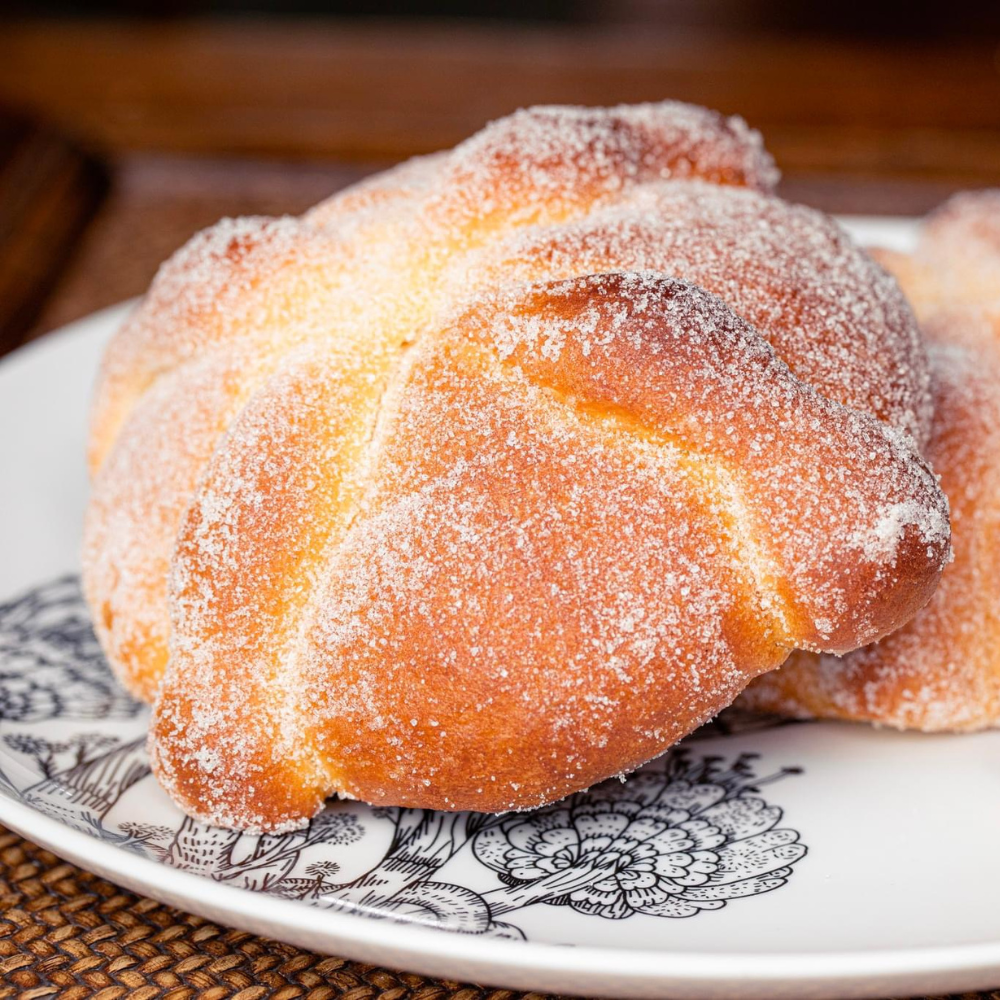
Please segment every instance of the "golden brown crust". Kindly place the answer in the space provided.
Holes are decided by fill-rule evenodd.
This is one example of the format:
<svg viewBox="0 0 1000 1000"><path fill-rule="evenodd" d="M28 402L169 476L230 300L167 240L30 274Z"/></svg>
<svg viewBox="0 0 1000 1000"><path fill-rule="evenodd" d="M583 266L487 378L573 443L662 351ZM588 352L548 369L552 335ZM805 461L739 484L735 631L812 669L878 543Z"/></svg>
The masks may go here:
<svg viewBox="0 0 1000 1000"><path fill-rule="evenodd" d="M258 360L241 353L234 357L210 355L159 380L141 399L130 417L129 433L122 435L94 480L84 528L83 585L94 614L94 628L123 682L134 695L151 702L168 660L167 581L181 519L202 474L206 458L247 398L253 381L248 376Z"/></svg>
<svg viewBox="0 0 1000 1000"><path fill-rule="evenodd" d="M328 546L336 546L353 518L364 482L357 474L384 387L384 373L376 358L358 351L336 352L323 345L294 352L257 392L220 443L200 481L179 529L171 572L172 633L170 666L157 693L150 743L152 764L161 781L193 815L211 815L219 825L270 827L280 817L312 815L322 800L323 785L316 775L318 763L299 738L308 708L295 699L296 643L312 598L310 582L322 579ZM232 777L235 768L242 783L228 798L208 804L197 784L198 776ZM254 804L263 791L279 800Z"/></svg>
<svg viewBox="0 0 1000 1000"><path fill-rule="evenodd" d="M133 690L155 702L150 748L156 774L184 809L206 820L255 830L299 826L331 790L385 802L500 809L542 802L656 755L797 646L840 651L893 629L928 598L949 543L941 496L905 433L923 436L928 420L926 359L898 290L824 219L763 195L777 176L757 137L739 121L670 102L629 109L533 109L497 123L450 153L413 162L331 199L300 220L226 220L167 263L141 307L109 349L97 398L91 451L96 480L86 533L87 591L109 659ZM667 244L666 217L689 213L693 238ZM685 268L728 302L662 275Z"/></svg>
<svg viewBox="0 0 1000 1000"><path fill-rule="evenodd" d="M758 191L715 185L696 180L644 184L622 199L571 222L518 229L496 239L475 257L476 283L485 287L516 281L546 281L614 270L651 271L678 276L722 297L736 313L756 327L798 376L834 400L868 412L926 442L931 423L930 374L919 329L895 282L826 215ZM453 295L468 279L464 260L452 280Z"/></svg>
<svg viewBox="0 0 1000 1000"><path fill-rule="evenodd" d="M921 578L921 566L947 556L946 524L920 521L929 510L939 510L940 494L926 468L921 479L906 465L916 459L913 443L813 391L799 394L800 383L751 326L740 321L720 300L685 282L657 280L646 274L610 273L543 286L537 294L519 290L495 293L484 318L468 322L480 339L496 344L518 371L591 409L623 412L651 432L691 452L709 455L732 479L758 535L772 534L773 580L779 581L798 624L795 645L855 649L888 622L904 622L931 597L936 581ZM542 317L562 344L541 346L535 328ZM882 522L894 554L865 531ZM612 313L604 329L593 316L603 308ZM670 326L674 315L690 319L679 330ZM767 400L762 385L770 376L776 384ZM613 325L632 326L627 335L613 336ZM837 560L847 549L854 553L847 564ZM886 566L899 567L890 584ZM670 331L653 335L659 322ZM912 513L896 509L913 503ZM708 316L701 326L694 317Z"/></svg>

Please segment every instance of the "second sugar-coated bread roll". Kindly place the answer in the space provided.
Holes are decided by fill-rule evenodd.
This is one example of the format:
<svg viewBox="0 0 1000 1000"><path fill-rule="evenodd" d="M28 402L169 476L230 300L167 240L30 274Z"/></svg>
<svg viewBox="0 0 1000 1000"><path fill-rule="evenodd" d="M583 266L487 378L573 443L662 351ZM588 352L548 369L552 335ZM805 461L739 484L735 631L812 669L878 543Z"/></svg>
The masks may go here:
<svg viewBox="0 0 1000 1000"><path fill-rule="evenodd" d="M245 411L210 464L180 531L175 569L174 652L155 705L151 742L154 771L189 813L227 826L274 830L299 825L333 792L376 803L493 811L537 806L650 759L731 701L754 676L779 664L793 647L846 650L893 630L927 601L949 550L946 502L907 438L869 416L836 404L795 378L758 333L707 291L659 275L611 273L491 292L422 336L393 369L375 405L362 361L309 350L296 356Z"/></svg>
<svg viewBox="0 0 1000 1000"><path fill-rule="evenodd" d="M941 313L954 314L969 311L977 315L980 332L1000 348L1000 188L958 193L923 220L917 245L912 254L883 250L874 252L895 275L923 324L932 324ZM953 333L945 328L940 336L946 340L953 339ZM966 339L972 327L957 335Z"/></svg>
<svg viewBox="0 0 1000 1000"><path fill-rule="evenodd" d="M929 604L905 626L878 643L841 658L796 652L780 669L756 681L740 700L745 707L800 717L839 718L873 722L902 729L953 731L984 729L1000 724L1000 361L995 352L957 343L933 347L936 407L935 426L927 454L951 503L955 560L943 573L940 585Z"/></svg>

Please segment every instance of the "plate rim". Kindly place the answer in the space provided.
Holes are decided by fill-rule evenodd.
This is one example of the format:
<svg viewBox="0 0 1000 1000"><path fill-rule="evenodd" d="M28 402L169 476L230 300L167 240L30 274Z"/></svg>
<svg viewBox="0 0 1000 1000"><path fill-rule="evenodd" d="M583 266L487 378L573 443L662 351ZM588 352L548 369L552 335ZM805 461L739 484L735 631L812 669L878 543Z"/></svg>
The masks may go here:
<svg viewBox="0 0 1000 1000"><path fill-rule="evenodd" d="M241 903L258 897L257 893L165 865L80 832L0 793L4 808L3 823L46 849L106 878L174 906L176 898L206 904L235 927L280 938L274 931L292 930L385 951L381 933L389 926L399 943L392 950L419 964L424 957L492 966L498 963L491 953L500 947L518 956L517 967L524 971L601 975L627 955L628 969L617 969L614 977L624 984L672 979L714 984L733 979L758 985L824 980L842 984L848 979L909 975L922 972L993 971L1000 969L1000 938L994 942L947 946L820 952L683 952L666 950L609 948L589 945L569 946L537 941L511 941L368 918L361 914L326 911L318 922L316 909L290 900L267 896L267 909L282 916L278 923L268 919L256 920ZM165 881L190 890L175 892Z"/></svg>
<svg viewBox="0 0 1000 1000"><path fill-rule="evenodd" d="M257 893L164 865L73 829L0 792L0 821L22 836L113 883L230 926L318 950L406 968L430 976L478 978L516 988L585 993L598 986L619 996L644 995L667 989L703 996L735 986L762 991L769 987L814 986L813 995L881 996L900 983L911 984L920 976L920 989L954 989L954 974L965 974L961 988L969 989L973 979L984 987L1000 979L1000 930L996 940L946 946L837 951L704 952L612 948L590 945L567 946L538 941L509 941L369 918L360 913L320 911L295 901L268 896L265 907L253 910ZM17 367L43 361L45 355L59 351L68 340L101 330L110 336L138 300L130 299L88 314L12 351L0 361L0 374L9 378ZM840 216L841 222L894 232L900 241L912 240L917 220L909 217Z"/></svg>

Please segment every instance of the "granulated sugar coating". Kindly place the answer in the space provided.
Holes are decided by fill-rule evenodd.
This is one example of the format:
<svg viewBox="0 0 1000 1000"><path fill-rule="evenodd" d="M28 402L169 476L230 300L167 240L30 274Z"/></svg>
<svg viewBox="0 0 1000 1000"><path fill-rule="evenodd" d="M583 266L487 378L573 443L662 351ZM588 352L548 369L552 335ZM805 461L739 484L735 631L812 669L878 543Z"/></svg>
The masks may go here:
<svg viewBox="0 0 1000 1000"><path fill-rule="evenodd" d="M193 241L162 269L144 303L107 351L90 445L96 478L85 538L85 584L101 640L120 676L155 707L150 744L155 773L180 806L203 820L256 831L300 827L330 793L431 808L500 810L535 806L647 761L718 710L795 647L843 652L897 627L928 599L949 551L947 504L917 450L929 423L926 359L899 291L829 220L768 196L777 174L758 137L739 120L670 103L611 109L535 108L495 123L453 151L409 163L334 197L299 220L228 220Z"/></svg>
<svg viewBox="0 0 1000 1000"><path fill-rule="evenodd" d="M455 292L470 279L492 285L514 280L551 280L582 273L620 269L653 271L679 276L721 296L734 311L754 325L798 376L840 403L869 412L925 441L931 423L930 375L919 330L893 279L860 250L836 223L823 214L759 192L696 182L647 183L613 204L572 223L519 230L485 248L476 260L461 260L452 279Z"/></svg>
<svg viewBox="0 0 1000 1000"><path fill-rule="evenodd" d="M730 184L773 190L779 175L758 134L737 117L728 117L677 101L602 109L575 107L533 107L494 122L456 148L444 167L439 198L432 201L435 212L443 215L449 225L492 228L499 223L530 225L556 220L616 198L640 184L669 179L702 178L715 184Z"/></svg>
<svg viewBox="0 0 1000 1000"><path fill-rule="evenodd" d="M295 219L230 218L199 234L162 266L145 298L114 339L105 357L94 407L90 448L91 471L96 474L137 400L159 376L214 349L222 352L248 338L261 338L271 331L281 331L299 308L308 308L315 295L316 272L335 270L336 263L326 251L329 241L320 239ZM262 286L268 286L268 295L254 294Z"/></svg>

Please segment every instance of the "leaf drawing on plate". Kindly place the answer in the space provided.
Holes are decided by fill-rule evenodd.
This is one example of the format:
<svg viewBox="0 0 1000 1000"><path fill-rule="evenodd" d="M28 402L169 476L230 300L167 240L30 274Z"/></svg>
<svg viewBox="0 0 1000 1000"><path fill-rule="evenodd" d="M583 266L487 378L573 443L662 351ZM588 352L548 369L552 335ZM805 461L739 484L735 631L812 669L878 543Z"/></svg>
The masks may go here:
<svg viewBox="0 0 1000 1000"><path fill-rule="evenodd" d="M355 843L365 835L365 829L354 813L344 810L326 809L311 821L308 827L285 834L256 836L204 824L190 817L185 817L166 851L165 860L173 866L205 875L219 881L235 882L244 888L300 898L304 898L327 885L325 879L303 877L292 877L304 851L318 844L340 847Z"/></svg>
<svg viewBox="0 0 1000 1000"><path fill-rule="evenodd" d="M120 687L109 670L93 630L77 576L65 576L0 605L0 721L33 722L66 717L82 719L132 718L144 709Z"/></svg>
<svg viewBox="0 0 1000 1000"><path fill-rule="evenodd" d="M71 761L70 767L74 767L93 759L101 751L117 745L119 741L114 737L92 732L75 734L65 741L52 741L31 733L16 733L4 735L3 742L8 748L30 759L45 778L52 778L57 770L66 766L62 760L63 755L70 755Z"/></svg>
<svg viewBox="0 0 1000 1000"><path fill-rule="evenodd" d="M518 929L495 921L487 903L479 893L465 887L436 879L438 871L465 848L483 829L500 821L499 817L475 813L447 813L428 810L396 808L384 810L383 815L394 817L394 833L388 849L380 862L363 875L349 882L329 887L322 900L325 905L358 909L366 913L437 926L465 933L487 933L507 937L524 937Z"/></svg>
<svg viewBox="0 0 1000 1000"><path fill-rule="evenodd" d="M20 796L27 804L73 827L88 832L103 831L105 816L128 789L151 773L145 751L145 737L121 744L115 743L115 748L58 772L25 789Z"/></svg>

